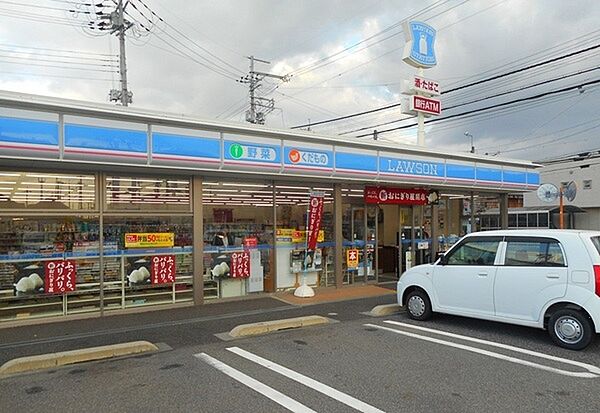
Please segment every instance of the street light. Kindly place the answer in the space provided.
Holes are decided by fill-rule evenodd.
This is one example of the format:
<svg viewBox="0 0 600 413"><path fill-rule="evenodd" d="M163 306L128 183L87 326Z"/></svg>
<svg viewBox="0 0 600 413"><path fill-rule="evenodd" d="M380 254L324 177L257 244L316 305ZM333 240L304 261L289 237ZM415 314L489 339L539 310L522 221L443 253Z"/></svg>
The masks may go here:
<svg viewBox="0 0 600 413"><path fill-rule="evenodd" d="M470 232L474 232L476 228L475 227L476 223L475 222L475 212L474 197L474 193L475 192L471 191L470 196ZM470 151L473 155L475 152L474 143L473 139L473 135L470 132L466 131L464 133L465 136L470 137L471 143L471 149Z"/></svg>
<svg viewBox="0 0 600 413"><path fill-rule="evenodd" d="M467 131L463 134L466 136L470 137L471 141L471 148L470 152L473 153L475 153L474 143L473 139L473 135L469 132Z"/></svg>

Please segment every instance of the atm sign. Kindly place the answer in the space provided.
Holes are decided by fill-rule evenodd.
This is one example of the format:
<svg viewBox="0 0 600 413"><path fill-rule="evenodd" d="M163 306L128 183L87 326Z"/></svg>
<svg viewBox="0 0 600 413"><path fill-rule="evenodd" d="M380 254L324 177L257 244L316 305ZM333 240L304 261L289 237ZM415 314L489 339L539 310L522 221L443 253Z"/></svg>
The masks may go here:
<svg viewBox="0 0 600 413"><path fill-rule="evenodd" d="M435 115L441 115L441 102L436 99L427 98L422 96L416 95L412 95L410 101L410 110Z"/></svg>

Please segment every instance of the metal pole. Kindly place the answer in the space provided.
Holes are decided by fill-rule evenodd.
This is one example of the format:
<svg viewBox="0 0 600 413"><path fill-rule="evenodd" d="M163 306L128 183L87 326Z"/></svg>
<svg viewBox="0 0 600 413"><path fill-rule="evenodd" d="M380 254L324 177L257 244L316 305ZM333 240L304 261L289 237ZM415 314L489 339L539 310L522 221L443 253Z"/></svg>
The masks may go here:
<svg viewBox="0 0 600 413"><path fill-rule="evenodd" d="M561 184L559 191L559 219L560 229L564 229L564 202L563 189Z"/></svg>
<svg viewBox="0 0 600 413"><path fill-rule="evenodd" d="M470 220L471 228L470 232L474 232L476 231L475 224L475 212L474 197L474 193L475 192L471 191L470 198Z"/></svg>
<svg viewBox="0 0 600 413"><path fill-rule="evenodd" d="M256 123L255 97L254 90L255 92L255 85L254 62L254 56L249 56L250 64L250 91L249 89L250 97L250 118L252 123Z"/></svg>
<svg viewBox="0 0 600 413"><path fill-rule="evenodd" d="M118 23L120 50L120 66L121 88L121 102L123 106L128 106L129 101L127 81L126 57L125 52L125 33L126 29L125 25L123 5L121 0L119 0L117 9L119 22Z"/></svg>
<svg viewBox="0 0 600 413"><path fill-rule="evenodd" d="M425 129L424 120L424 113L422 112L418 112L417 116L418 126L417 144L420 146L425 146L425 132L424 127ZM419 68L418 71L418 76L422 77L424 76L424 72L423 68Z"/></svg>

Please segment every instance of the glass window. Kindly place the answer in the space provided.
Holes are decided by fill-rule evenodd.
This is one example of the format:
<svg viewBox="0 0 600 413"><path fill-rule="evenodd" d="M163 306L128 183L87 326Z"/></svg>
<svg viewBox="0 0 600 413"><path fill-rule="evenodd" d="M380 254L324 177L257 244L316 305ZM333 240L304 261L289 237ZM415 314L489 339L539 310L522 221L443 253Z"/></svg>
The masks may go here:
<svg viewBox="0 0 600 413"><path fill-rule="evenodd" d="M600 237L592 237L590 238L594 246L600 255Z"/></svg>
<svg viewBox="0 0 600 413"><path fill-rule="evenodd" d="M335 238L333 222L333 188L326 185L317 185L289 183L277 183L275 188L276 208L276 238L275 242L277 258L277 289L293 288L305 278L308 285L315 286L330 286L335 284L334 263L334 254ZM319 232L314 250L307 247L307 232L310 206L311 194L322 201L322 213Z"/></svg>
<svg viewBox="0 0 600 413"><path fill-rule="evenodd" d="M273 225L273 186L267 182L215 182L207 180L203 184L204 232L204 298L208 299L241 296L266 291L274 291L273 264L272 255L274 226ZM290 205L298 201L290 201Z"/></svg>
<svg viewBox="0 0 600 413"><path fill-rule="evenodd" d="M61 315L99 310L100 303L99 264L99 221L97 217L0 217L0 319L7 320L26 317ZM57 267L62 268L60 275L54 271Z"/></svg>
<svg viewBox="0 0 600 413"><path fill-rule="evenodd" d="M138 177L106 176L106 204L108 210L158 211L191 211L191 201L190 182L189 178L173 177L169 178L153 177Z"/></svg>
<svg viewBox="0 0 600 413"><path fill-rule="evenodd" d="M564 256L558 242L542 240L544 241L508 241L505 260L505 265L516 266L565 266Z"/></svg>
<svg viewBox="0 0 600 413"><path fill-rule="evenodd" d="M508 227L511 228L516 228L517 226L517 215L515 214L510 214L509 212L508 217Z"/></svg>
<svg viewBox="0 0 600 413"><path fill-rule="evenodd" d="M520 228L526 228L527 226L527 214L517 214L517 226Z"/></svg>
<svg viewBox="0 0 600 413"><path fill-rule="evenodd" d="M94 210L96 194L95 175L71 174L56 174L32 172L0 172L0 209L7 210L16 209L20 211L25 210L51 210L55 211L66 210Z"/></svg>
<svg viewBox="0 0 600 413"><path fill-rule="evenodd" d="M494 263L499 241L495 240L472 240L464 243L448 254L450 254L447 259L447 265L494 265Z"/></svg>
<svg viewBox="0 0 600 413"><path fill-rule="evenodd" d="M538 227L538 214L534 213L531 213L527 214L527 226L531 228L535 228Z"/></svg>
<svg viewBox="0 0 600 413"><path fill-rule="evenodd" d="M189 301L193 300L193 224L191 216L123 217L105 216L104 221L105 289L105 308L114 309Z"/></svg>
<svg viewBox="0 0 600 413"><path fill-rule="evenodd" d="M549 214L545 212L538 214L538 226L541 228L548 228L549 226L548 218Z"/></svg>

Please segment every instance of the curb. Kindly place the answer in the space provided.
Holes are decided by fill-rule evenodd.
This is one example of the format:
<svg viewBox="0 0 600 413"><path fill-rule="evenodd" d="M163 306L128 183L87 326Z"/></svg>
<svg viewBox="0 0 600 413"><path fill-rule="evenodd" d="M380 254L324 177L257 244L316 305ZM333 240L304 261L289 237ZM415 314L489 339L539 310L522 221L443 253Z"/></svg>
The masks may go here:
<svg viewBox="0 0 600 413"><path fill-rule="evenodd" d="M374 317L382 317L387 316L398 313L404 308L398 304L388 304L386 305L379 305L374 307L368 314Z"/></svg>
<svg viewBox="0 0 600 413"><path fill-rule="evenodd" d="M314 315L312 316L307 316L269 321L238 325L231 330L228 334L234 338L239 338L248 336L259 335L281 330L297 328L331 323L331 320L325 317Z"/></svg>
<svg viewBox="0 0 600 413"><path fill-rule="evenodd" d="M159 350L158 346L146 341L137 341L111 345L87 348L69 351L45 354L41 355L23 357L10 360L0 367L0 376L33 371L71 364L117 357L146 352Z"/></svg>

